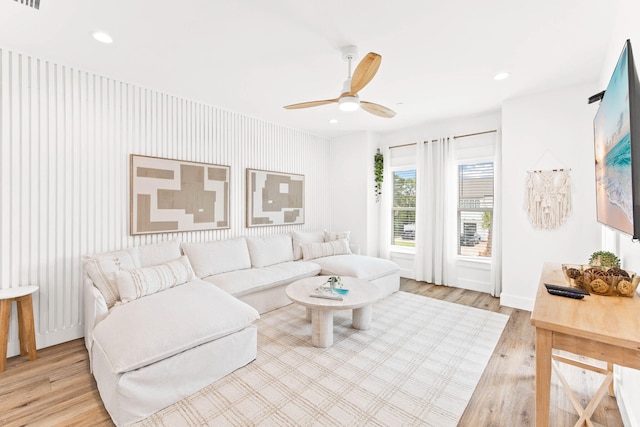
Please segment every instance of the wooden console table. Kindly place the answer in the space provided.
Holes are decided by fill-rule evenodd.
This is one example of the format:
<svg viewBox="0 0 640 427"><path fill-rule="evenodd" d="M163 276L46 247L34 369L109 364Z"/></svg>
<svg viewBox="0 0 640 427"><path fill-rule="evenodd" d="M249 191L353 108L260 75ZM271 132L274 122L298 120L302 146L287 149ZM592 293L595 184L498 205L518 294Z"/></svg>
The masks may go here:
<svg viewBox="0 0 640 427"><path fill-rule="evenodd" d="M559 264L545 263L542 273L530 322L536 329L536 396L535 425L547 427L549 423L549 413L552 359L586 368L605 374L605 380L591 402L583 410L569 390L569 395L580 417L577 425L591 425L590 416L610 386L612 378L611 368L613 364L640 369L640 299L637 294L633 298L590 295L578 300L551 295L546 292L545 283L549 283L567 286ZM552 355L553 348L607 362L608 370L597 369L573 360ZM567 387L563 378L559 375L561 382Z"/></svg>

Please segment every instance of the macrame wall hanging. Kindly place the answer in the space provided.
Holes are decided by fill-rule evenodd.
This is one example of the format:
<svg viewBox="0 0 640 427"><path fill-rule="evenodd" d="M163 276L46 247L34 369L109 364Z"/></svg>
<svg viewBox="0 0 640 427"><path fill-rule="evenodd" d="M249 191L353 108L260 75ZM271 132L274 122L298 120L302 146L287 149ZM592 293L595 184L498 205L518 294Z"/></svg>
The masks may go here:
<svg viewBox="0 0 640 427"><path fill-rule="evenodd" d="M529 220L534 228L543 229L555 229L561 226L565 222L571 211L571 188L570 169L554 169L552 170L536 170L527 172L525 199L525 210L527 211Z"/></svg>

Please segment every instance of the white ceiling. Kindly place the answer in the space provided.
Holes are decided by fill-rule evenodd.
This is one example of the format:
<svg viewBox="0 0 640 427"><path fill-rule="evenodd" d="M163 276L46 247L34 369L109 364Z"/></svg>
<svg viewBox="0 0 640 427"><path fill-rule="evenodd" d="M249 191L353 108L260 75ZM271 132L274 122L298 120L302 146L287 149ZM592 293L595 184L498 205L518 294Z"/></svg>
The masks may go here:
<svg viewBox="0 0 640 427"><path fill-rule="evenodd" d="M316 0L40 0L40 11L11 0L0 0L0 46L135 84L325 136L335 136L362 130L385 132L417 125L423 122L498 110L503 100L525 94L598 80L614 23L618 0L546 0L530 1L506 0ZM369 85L360 92L360 98L393 108L398 115L391 119L378 118L363 111L340 112L335 104L302 110L283 110L282 105L338 97L348 69L341 57L340 47L351 44L359 46L360 58L370 50L383 55L381 69ZM115 39L112 45L99 44L90 37L94 30L106 31ZM492 79L498 71L509 71L512 77L499 83ZM339 119L339 124L328 124L330 118Z"/></svg>

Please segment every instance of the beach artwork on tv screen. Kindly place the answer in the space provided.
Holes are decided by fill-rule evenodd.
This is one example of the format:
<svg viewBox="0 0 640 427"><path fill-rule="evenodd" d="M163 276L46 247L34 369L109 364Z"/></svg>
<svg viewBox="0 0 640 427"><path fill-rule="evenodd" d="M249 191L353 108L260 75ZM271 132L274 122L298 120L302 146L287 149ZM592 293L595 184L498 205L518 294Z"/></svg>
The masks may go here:
<svg viewBox="0 0 640 427"><path fill-rule="evenodd" d="M631 151L630 116L628 62L628 51L626 45L621 55L594 120L596 190L597 210L598 221L631 235L634 233L633 218L632 160Z"/></svg>

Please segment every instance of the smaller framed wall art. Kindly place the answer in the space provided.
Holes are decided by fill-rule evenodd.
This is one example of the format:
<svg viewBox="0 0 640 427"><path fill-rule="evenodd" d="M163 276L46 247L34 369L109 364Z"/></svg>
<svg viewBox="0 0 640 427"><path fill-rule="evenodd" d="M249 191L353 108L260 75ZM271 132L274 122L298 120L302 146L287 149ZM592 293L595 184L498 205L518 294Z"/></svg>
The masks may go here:
<svg viewBox="0 0 640 427"><path fill-rule="evenodd" d="M131 154L130 159L130 231L132 235L229 228L229 189L230 167L221 165L185 161Z"/></svg>
<svg viewBox="0 0 640 427"><path fill-rule="evenodd" d="M304 224L304 175L293 174L252 169L246 169L247 227Z"/></svg>

